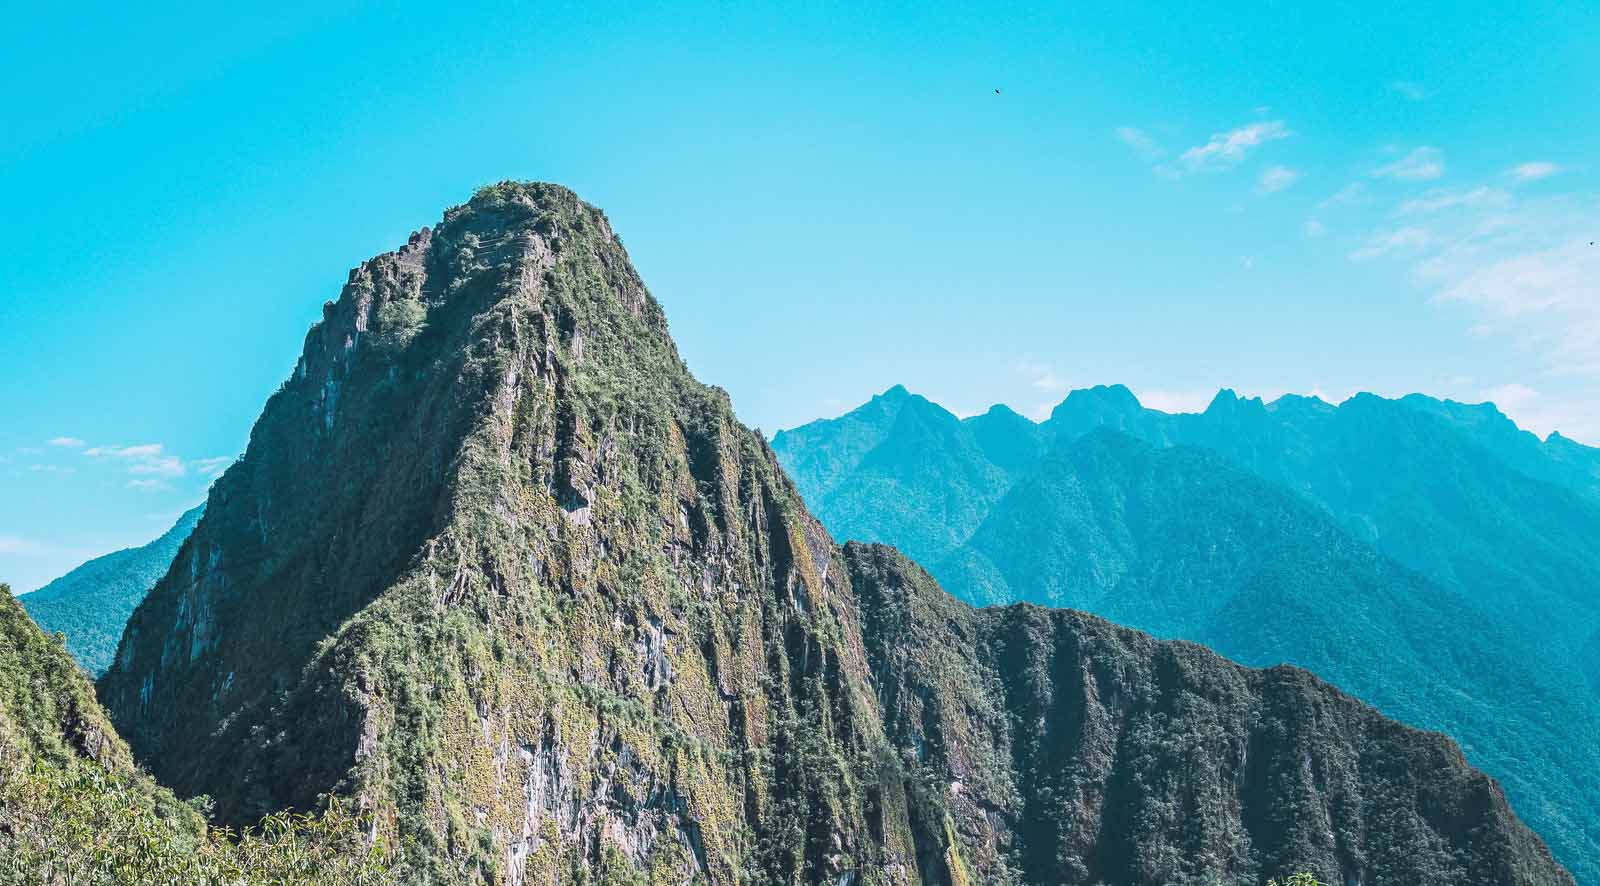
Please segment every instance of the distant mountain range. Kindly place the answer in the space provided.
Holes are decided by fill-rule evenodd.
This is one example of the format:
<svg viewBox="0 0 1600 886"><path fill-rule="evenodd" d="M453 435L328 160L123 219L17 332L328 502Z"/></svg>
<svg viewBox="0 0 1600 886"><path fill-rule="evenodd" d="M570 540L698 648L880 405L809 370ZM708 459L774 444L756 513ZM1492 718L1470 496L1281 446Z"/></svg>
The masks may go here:
<svg viewBox="0 0 1600 886"><path fill-rule="evenodd" d="M47 633L60 632L66 636L66 649L90 675L98 677L110 666L125 625L137 605L170 567L179 548L192 531L204 510L203 504L185 512L167 532L148 544L115 552L90 560L37 590L19 597L21 604L36 623Z"/></svg>
<svg viewBox="0 0 1600 886"><path fill-rule="evenodd" d="M1024 601L1081 608L1157 634L1204 643L1249 665L1295 662L1318 672L1403 720L1452 733L1475 761L1505 781L1514 802L1585 882L1600 878L1600 564L1600 452L1555 435L1544 441L1519 429L1490 405L1470 406L1419 396L1390 400L1363 394L1336 406L1299 396L1266 403L1222 391L1204 413L1172 415L1145 408L1121 385L1072 392L1044 422L1035 423L1002 406L964 420L898 385L847 415L776 434L772 446L813 511L838 536L893 544L932 566L933 575L955 595L978 605Z"/></svg>

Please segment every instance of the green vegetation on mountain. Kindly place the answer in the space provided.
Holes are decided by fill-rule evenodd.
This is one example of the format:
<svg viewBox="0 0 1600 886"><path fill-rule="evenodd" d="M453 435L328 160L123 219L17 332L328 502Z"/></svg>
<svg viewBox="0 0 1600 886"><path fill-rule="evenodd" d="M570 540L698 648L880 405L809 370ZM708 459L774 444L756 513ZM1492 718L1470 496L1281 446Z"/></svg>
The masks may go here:
<svg viewBox="0 0 1600 886"><path fill-rule="evenodd" d="M946 595L927 574L889 547L845 545L885 724L906 763L949 814L979 883L1261 883L1271 876L1308 870L1329 883L1514 883L1538 876L1545 850L1533 833L1518 825L1493 781L1467 768L1456 746L1443 736L1401 726L1295 667L1247 670L1193 644L1160 640L1080 612L1019 605L975 610Z"/></svg>
<svg viewBox="0 0 1600 886"><path fill-rule="evenodd" d="M178 549L199 519L205 505L200 505L183 514L165 534L145 545L115 552L89 561L39 589L18 598L31 617L45 632L65 634L67 651L95 678L109 667L124 627L135 608L171 565Z"/></svg>
<svg viewBox="0 0 1600 886"><path fill-rule="evenodd" d="M895 544L925 537L934 527L903 529L920 514L900 503L966 489L956 475L1000 476L1001 488L978 527L933 563L933 572L953 594L981 605L1021 600L1080 608L1165 636L1205 643L1247 664L1301 663L1405 721L1451 731L1474 761L1504 781L1516 806L1586 882L1600 877L1599 695L1589 645L1600 624L1600 510L1584 484L1594 451L1557 437L1541 443L1488 406L1471 407L1413 396L1395 402L1363 394L1337 407L1299 396L1265 404L1223 391L1203 414L1170 415L1143 408L1126 388L1113 386L1073 391L1044 423L1018 427L1010 451L1041 453L1031 460L975 458L974 418L959 423L968 440L937 452L893 443L893 425L845 464L831 461L835 437L856 436L861 411L777 435L773 445L784 463L806 463L796 485L831 530ZM874 502L901 513L897 522L870 522ZM1121 432L1167 449L1155 451L1109 431ZM824 474L833 478L826 490L806 485Z"/></svg>
<svg viewBox="0 0 1600 886"><path fill-rule="evenodd" d="M805 428L779 434L772 443L776 451L793 454L784 465L811 505L830 515L829 531L839 536L869 541L889 541L920 562L935 562L968 538L1008 486L1007 465L1030 462L1038 454L1028 450L1022 426L1007 421L1009 410L997 411L966 424L923 398L896 386L828 428L827 439L811 438Z"/></svg>
<svg viewBox="0 0 1600 886"><path fill-rule="evenodd" d="M63 648L34 625L5 585L0 584L0 884L24 886L166 886L179 883L224 886L375 886L389 883L381 845L366 840L361 821L337 802L321 815L276 815L241 834L210 831L196 807L182 803L133 766L131 754L95 701L90 684Z"/></svg>
<svg viewBox="0 0 1600 886"><path fill-rule="evenodd" d="M1160 636L1197 641L1249 666L1286 662L1307 668L1404 722L1446 732L1463 744L1477 765L1497 774L1514 797L1560 801L1561 808L1545 818L1577 833L1600 812L1600 726L1581 678L1532 666L1533 643L1448 590L1350 536L1317 507L1232 465L1212 451L1189 447L1158 449L1119 432L1099 430L1060 446L1012 488L966 545L935 568L947 587L999 602L1021 600L1082 609Z"/></svg>
<svg viewBox="0 0 1600 886"><path fill-rule="evenodd" d="M1250 884L1308 869L1335 882L1566 885L1573 881L1511 812L1495 781L1471 769L1449 739L1400 726L1300 670L1248 671L1190 644L1168 643L1079 614L1022 607L980 613L952 599L902 556L882 548L839 547L808 513L766 442L736 421L725 394L692 379L605 216L557 186L507 183L485 189L400 250L362 264L310 334L294 375L268 402L244 456L213 487L205 516L131 620L100 694L142 761L183 793L212 795L222 822L244 822L272 808L310 808L324 792L349 800L396 847L407 883L1013 884ZM940 441L966 432L915 414L895 421L909 440ZM387 334L395 302L424 307L403 338ZM977 438L976 451L1016 454L998 439Z"/></svg>

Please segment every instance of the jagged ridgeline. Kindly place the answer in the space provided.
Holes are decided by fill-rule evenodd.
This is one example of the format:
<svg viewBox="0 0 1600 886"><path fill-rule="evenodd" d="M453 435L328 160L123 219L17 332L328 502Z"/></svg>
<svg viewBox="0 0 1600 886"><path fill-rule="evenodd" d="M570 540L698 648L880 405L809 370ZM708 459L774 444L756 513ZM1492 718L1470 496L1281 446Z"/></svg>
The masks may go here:
<svg viewBox="0 0 1600 886"><path fill-rule="evenodd" d="M803 884L1257 883L1304 868L1330 883L1570 884L1490 779L1470 769L1447 739L1398 726L1299 670L1245 671L1193 645L1166 643L1078 614L1025 607L977 612L947 597L920 569L886 548L838 547L804 508L762 437L737 423L724 393L692 379L606 217L559 186L507 183L485 189L397 251L362 264L310 334L292 378L269 400L244 457L215 484L203 518L168 573L135 613L101 689L118 725L144 762L181 792L211 794L224 821L244 821L279 807L312 807L323 792L352 797L406 853L414 882Z"/></svg>

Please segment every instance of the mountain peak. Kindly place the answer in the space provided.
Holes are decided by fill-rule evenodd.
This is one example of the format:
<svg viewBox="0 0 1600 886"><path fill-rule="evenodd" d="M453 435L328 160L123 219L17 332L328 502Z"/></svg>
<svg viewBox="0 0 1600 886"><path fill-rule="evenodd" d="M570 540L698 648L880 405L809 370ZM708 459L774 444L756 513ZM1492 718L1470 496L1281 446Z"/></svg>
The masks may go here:
<svg viewBox="0 0 1600 886"><path fill-rule="evenodd" d="M1037 424L1030 419L1017 412L1009 406L1003 403L996 403L979 416L969 417L968 421L978 418L985 418L1015 422L1016 421L1025 422L1029 424Z"/></svg>
<svg viewBox="0 0 1600 886"><path fill-rule="evenodd" d="M266 404L244 455L214 484L201 522L131 620L100 693L139 759L185 794L210 794L223 821L238 824L280 807L306 808L328 793L350 795L407 854L409 881L451 883L653 882L930 884L1056 881L1066 869L1117 882L1166 882L1180 870L1145 870L1143 859L1182 858L1202 880L1274 872L1291 857L1331 873L1359 858L1362 879L1415 881L1410 859L1519 872L1518 884L1566 884L1488 782L1457 760L1415 762L1389 750L1420 747L1409 733L1379 747L1363 736L1394 731L1374 713L1339 701L1340 746L1282 740L1281 722L1311 736L1335 691L1308 681L1284 699L1217 657L1073 616L1017 610L982 615L950 598L892 551L840 548L809 513L764 440L737 421L725 396L691 377L667 334L665 321L600 212L556 186L504 183L484 189L403 248L362 264L316 329L293 376ZM1202 685L1236 687L1210 714L1229 749L1251 748L1250 760L1194 762L1190 724L1148 713ZM935 442L978 448L955 418L932 404L890 418L906 456L925 460ZM1298 844L1329 808L1418 822L1416 847L1341 821L1336 844ZM853 459L882 432L884 405L927 403L896 385L869 412L828 423L858 438L836 448ZM1413 781L1489 794L1448 822L1414 801ZM1326 794L1307 776L1335 760L1380 760ZM1131 758L1223 776L1148 783ZM947 498L895 502L911 512L952 508ZM1156 808L1193 809L1199 827L1147 812ZM1108 387L1097 394L1139 415L1131 393ZM1288 819L1295 827L1250 831L1247 820ZM1084 783L1082 798L1035 787ZM1220 836L1191 851L1193 832ZM1457 832L1494 835L1470 847Z"/></svg>
<svg viewBox="0 0 1600 886"><path fill-rule="evenodd" d="M1074 423L1093 417L1102 417L1108 415L1131 415L1144 409L1132 391L1122 384L1112 384L1072 390L1052 411L1049 421L1053 423L1067 422Z"/></svg>
<svg viewBox="0 0 1600 886"><path fill-rule="evenodd" d="M1259 397L1241 397L1234 389L1225 387L1219 390L1210 403L1205 411L1209 413L1214 411L1225 412L1249 405L1264 406L1263 400Z"/></svg>

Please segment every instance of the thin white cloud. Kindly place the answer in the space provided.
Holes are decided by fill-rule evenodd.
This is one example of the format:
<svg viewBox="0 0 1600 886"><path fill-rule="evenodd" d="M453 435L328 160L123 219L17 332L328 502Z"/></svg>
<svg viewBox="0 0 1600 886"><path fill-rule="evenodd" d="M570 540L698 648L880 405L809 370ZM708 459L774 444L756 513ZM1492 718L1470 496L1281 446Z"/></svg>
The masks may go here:
<svg viewBox="0 0 1600 886"><path fill-rule="evenodd" d="M1363 182L1353 182L1346 185L1337 192L1317 204L1317 209L1327 209L1359 204L1366 199L1367 187Z"/></svg>
<svg viewBox="0 0 1600 886"><path fill-rule="evenodd" d="M1148 408L1165 413L1202 413L1215 397L1216 390L1163 390L1145 389L1137 392L1136 396L1140 403Z"/></svg>
<svg viewBox="0 0 1600 886"><path fill-rule="evenodd" d="M1321 221L1314 219L1309 219L1305 224L1304 230L1307 237L1316 238L1323 236L1326 232L1326 228Z"/></svg>
<svg viewBox="0 0 1600 886"><path fill-rule="evenodd" d="M27 539L15 536L0 536L0 554L9 554L13 555L37 553L42 547L37 543Z"/></svg>
<svg viewBox="0 0 1600 886"><path fill-rule="evenodd" d="M1508 413L1518 411L1538 398L1540 393L1531 387L1520 383L1508 383L1484 389L1480 394L1484 401L1493 403Z"/></svg>
<svg viewBox="0 0 1600 886"><path fill-rule="evenodd" d="M1518 182L1540 180L1556 174L1562 171L1562 167L1548 161L1533 161L1520 164L1507 170L1506 174Z"/></svg>
<svg viewBox="0 0 1600 886"><path fill-rule="evenodd" d="M1298 171L1285 166L1277 165L1263 171L1258 180L1258 186L1263 193L1275 193L1283 190L1293 185L1302 176Z"/></svg>
<svg viewBox="0 0 1600 886"><path fill-rule="evenodd" d="M1066 391L1070 384L1064 374L1053 365L1025 353L1023 356L1012 362L1011 367L1014 372L1026 378L1030 387L1035 390L1047 393L1058 393Z"/></svg>
<svg viewBox="0 0 1600 886"><path fill-rule="evenodd" d="M107 457L131 459L159 456L164 448L162 444L144 444L124 447L114 446L98 446L87 449L84 454L93 457Z"/></svg>
<svg viewBox="0 0 1600 886"><path fill-rule="evenodd" d="M1411 101L1423 101L1430 97L1433 93L1421 84L1414 81L1398 80L1391 84L1392 89L1403 97Z"/></svg>
<svg viewBox="0 0 1600 886"><path fill-rule="evenodd" d="M1352 260L1361 261L1400 253L1417 252L1428 246L1432 241L1432 236L1426 228L1410 226L1376 234L1367 243L1350 254Z"/></svg>
<svg viewBox="0 0 1600 886"><path fill-rule="evenodd" d="M1190 170L1217 170L1230 168L1243 161L1250 151L1264 143L1289 137L1293 134L1282 121L1263 121L1250 124L1225 132L1214 134L1205 144L1192 147L1184 151L1181 156L1183 162Z"/></svg>
<svg viewBox="0 0 1600 886"><path fill-rule="evenodd" d="M1512 202L1511 194L1501 189L1481 186L1473 189L1459 191L1435 190L1421 197L1408 200L1401 204L1397 211L1401 215L1427 214L1458 207L1478 209L1504 207Z"/></svg>
<svg viewBox="0 0 1600 886"><path fill-rule="evenodd" d="M57 465L37 464L33 464L28 467L29 472L70 474L75 472L74 468Z"/></svg>
<svg viewBox="0 0 1600 886"><path fill-rule="evenodd" d="M130 479L127 483L128 488L146 491L153 491L168 488L166 483L160 480L145 478L140 479Z"/></svg>
<svg viewBox="0 0 1600 886"><path fill-rule="evenodd" d="M1484 401L1492 403L1520 427L1543 437L1554 431L1563 431L1569 434L1591 432L1594 428L1593 421L1588 414L1587 404L1571 401L1567 398L1548 396L1532 387L1522 383L1508 383L1484 389L1477 395Z"/></svg>
<svg viewBox="0 0 1600 886"><path fill-rule="evenodd" d="M66 448L82 448L86 446L86 442L79 438L67 436L53 438L47 441L48 445Z"/></svg>
<svg viewBox="0 0 1600 886"><path fill-rule="evenodd" d="M1440 178L1445 173L1445 164L1443 152L1437 148L1426 146L1416 148L1400 159L1374 170L1372 174L1376 177L1410 181L1426 181Z"/></svg>
<svg viewBox="0 0 1600 886"><path fill-rule="evenodd" d="M1047 392L1063 392L1068 388L1068 383L1053 372L1047 371L1034 379L1029 383L1034 389Z"/></svg>
<svg viewBox="0 0 1600 886"><path fill-rule="evenodd" d="M1147 159L1153 159L1164 156L1165 152L1146 132L1138 128L1129 126L1123 126L1114 130L1116 137L1143 157Z"/></svg>
<svg viewBox="0 0 1600 886"><path fill-rule="evenodd" d="M1592 442L1600 442L1600 396L1594 380L1600 376L1600 249L1597 222L1600 218L1600 197L1574 194L1520 200L1508 205L1466 205L1429 217L1430 241L1416 254L1411 273L1434 305L1458 315L1466 334L1476 339L1505 341L1533 363L1519 372L1540 372L1544 383L1497 386L1492 396L1518 424L1540 433L1556 430Z"/></svg>
<svg viewBox="0 0 1600 886"><path fill-rule="evenodd" d="M114 459L125 463L127 473L139 476L173 478L185 476L188 468L179 456L164 454L164 445L157 443L128 446L98 446L83 450L86 456L98 459ZM134 488L149 488L144 486Z"/></svg>
<svg viewBox="0 0 1600 886"><path fill-rule="evenodd" d="M1600 359L1600 248L1580 238L1561 246L1514 255L1478 266L1440 292L1435 301L1476 306L1498 320L1554 319L1564 331L1556 348L1569 352L1593 350L1592 358Z"/></svg>
<svg viewBox="0 0 1600 886"><path fill-rule="evenodd" d="M165 477L179 477L185 475L186 468L181 459L175 456L157 456L150 458L136 461L128 466L127 470L130 474L143 475L151 475Z"/></svg>
<svg viewBox="0 0 1600 886"><path fill-rule="evenodd" d="M212 477L220 475L235 459L230 456L224 456L199 459L191 462L196 471L203 476Z"/></svg>

